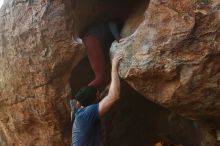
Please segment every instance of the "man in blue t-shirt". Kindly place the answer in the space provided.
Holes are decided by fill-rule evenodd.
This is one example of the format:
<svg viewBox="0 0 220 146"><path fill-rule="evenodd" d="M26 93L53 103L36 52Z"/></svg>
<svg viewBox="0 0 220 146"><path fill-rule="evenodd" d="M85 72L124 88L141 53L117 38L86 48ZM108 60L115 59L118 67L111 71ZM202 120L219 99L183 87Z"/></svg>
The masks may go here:
<svg viewBox="0 0 220 146"><path fill-rule="evenodd" d="M122 56L120 55L115 55L112 60L111 82L108 95L101 101L99 103L100 97L98 90L94 87L90 86L83 88L77 93L75 97L77 101L77 104L78 110L75 115L75 120L73 125L72 136L72 146L100 146L100 119L112 106L119 98L120 92L120 81L118 73L118 66L119 62L122 58Z"/></svg>

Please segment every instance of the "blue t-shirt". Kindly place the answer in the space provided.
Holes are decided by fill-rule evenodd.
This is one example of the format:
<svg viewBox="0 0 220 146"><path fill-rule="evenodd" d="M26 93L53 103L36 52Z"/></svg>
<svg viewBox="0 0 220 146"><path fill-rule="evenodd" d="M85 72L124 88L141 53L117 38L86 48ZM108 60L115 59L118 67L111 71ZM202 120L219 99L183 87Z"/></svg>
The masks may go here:
<svg viewBox="0 0 220 146"><path fill-rule="evenodd" d="M99 104L93 104L95 105L91 105L84 108L80 108L76 113L75 116L75 120L73 125L72 136L72 146L100 146L100 122L99 113L98 108L99 110Z"/></svg>

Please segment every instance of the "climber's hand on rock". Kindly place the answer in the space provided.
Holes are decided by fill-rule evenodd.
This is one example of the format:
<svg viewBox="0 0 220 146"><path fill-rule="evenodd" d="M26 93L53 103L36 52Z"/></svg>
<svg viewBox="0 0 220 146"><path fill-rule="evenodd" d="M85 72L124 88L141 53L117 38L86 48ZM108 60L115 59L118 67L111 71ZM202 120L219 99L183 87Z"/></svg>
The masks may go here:
<svg viewBox="0 0 220 146"><path fill-rule="evenodd" d="M114 55L114 56L112 60L112 69L117 69L118 67L118 65L120 61L123 57L121 54L118 54Z"/></svg>

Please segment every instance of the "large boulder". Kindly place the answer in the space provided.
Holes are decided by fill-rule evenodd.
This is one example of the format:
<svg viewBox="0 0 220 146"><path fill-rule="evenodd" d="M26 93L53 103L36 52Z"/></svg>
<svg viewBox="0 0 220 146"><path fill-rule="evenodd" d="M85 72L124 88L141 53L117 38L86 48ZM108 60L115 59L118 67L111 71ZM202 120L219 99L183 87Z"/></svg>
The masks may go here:
<svg viewBox="0 0 220 146"><path fill-rule="evenodd" d="M71 133L70 112L68 103L71 96L69 82L72 70L86 54L82 45L74 42L73 37L79 31L100 17L100 5L95 5L98 0L91 4L86 4L85 15L81 9L82 14L76 15L74 10L75 6L72 0L7 0L0 10L0 146L65 146L70 145ZM209 128L211 120L214 126L218 125L220 103L219 98L220 69L219 48L220 44L219 24L220 20L219 7L219 0L208 1L174 0L149 0L140 0L141 4L135 8L136 12L127 22L123 32L126 39L120 43L114 43L112 47L112 53L123 52L124 58L120 66L120 74L129 84L146 98L162 106L192 118L200 121ZM188 135L197 136L197 124L153 103L147 101L129 87L123 90L123 97L108 114L105 121L106 135L104 139L107 145L116 146L116 144L125 145L146 145L145 140L156 138L170 138L177 143L190 144L196 139ZM77 72L71 82L75 92L83 84L88 82L87 77L79 81L80 76L87 73ZM209 142L214 143L213 137L206 136ZM85 71L89 65L79 67ZM209 122L203 121L205 117ZM130 132L126 131L131 127Z"/></svg>
<svg viewBox="0 0 220 146"><path fill-rule="evenodd" d="M113 54L120 52L125 56L120 66L120 71L121 77L125 79L131 86L148 99L165 107L173 110L181 114L194 119L209 119L218 121L220 118L220 36L220 1L217 0L213 1L171 0L151 0L144 15L136 14L127 21L132 22L138 17L142 20L139 24L127 23L123 33L125 35L130 34L120 43L114 43L111 50Z"/></svg>
<svg viewBox="0 0 220 146"><path fill-rule="evenodd" d="M71 129L68 102L70 95L69 81L71 70L79 61L84 55L84 51L83 47L77 46L72 42L73 30L73 23L71 14L72 6L71 1L55 0L39 0L35 1L31 0L7 0L1 10L0 15L0 104L0 145L3 146L58 146L70 144Z"/></svg>

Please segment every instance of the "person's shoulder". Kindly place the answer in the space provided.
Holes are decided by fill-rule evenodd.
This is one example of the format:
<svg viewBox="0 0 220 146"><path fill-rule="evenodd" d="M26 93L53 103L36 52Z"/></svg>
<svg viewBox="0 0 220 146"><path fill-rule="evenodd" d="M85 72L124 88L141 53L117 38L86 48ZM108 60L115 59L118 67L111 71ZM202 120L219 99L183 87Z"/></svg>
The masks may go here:
<svg viewBox="0 0 220 146"><path fill-rule="evenodd" d="M99 104L94 104L87 106L79 109L77 112L77 114L83 113L86 112L93 110L98 109Z"/></svg>
<svg viewBox="0 0 220 146"><path fill-rule="evenodd" d="M77 112L77 117L80 118L81 116L81 118L85 117L98 116L98 110L99 112L98 108L99 110L99 104L92 104L94 105L90 105L81 109Z"/></svg>
<svg viewBox="0 0 220 146"><path fill-rule="evenodd" d="M99 104L93 104L91 105L90 105L86 107L82 110L84 110L84 112L88 112L98 110Z"/></svg>

